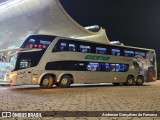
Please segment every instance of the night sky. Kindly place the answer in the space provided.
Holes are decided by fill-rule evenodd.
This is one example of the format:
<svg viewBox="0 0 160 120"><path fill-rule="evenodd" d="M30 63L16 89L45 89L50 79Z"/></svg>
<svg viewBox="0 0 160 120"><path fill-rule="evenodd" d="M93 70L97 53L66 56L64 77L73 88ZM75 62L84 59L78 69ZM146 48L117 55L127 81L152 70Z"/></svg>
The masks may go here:
<svg viewBox="0 0 160 120"><path fill-rule="evenodd" d="M157 53L157 57L160 61L160 43L159 45L160 37L160 0L61 0L61 2L63 6L66 10L77 22L83 26L98 25L106 29L106 32L108 37L110 41L119 41L125 44L126 45L139 47L155 49Z"/></svg>

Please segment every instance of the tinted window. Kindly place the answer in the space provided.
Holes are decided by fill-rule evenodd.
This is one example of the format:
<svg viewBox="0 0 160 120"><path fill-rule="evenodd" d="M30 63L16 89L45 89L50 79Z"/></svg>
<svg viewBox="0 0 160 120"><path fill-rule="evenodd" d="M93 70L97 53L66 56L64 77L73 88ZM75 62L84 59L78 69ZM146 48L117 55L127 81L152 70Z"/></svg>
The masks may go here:
<svg viewBox="0 0 160 120"><path fill-rule="evenodd" d="M120 56L120 49L112 49L111 52L112 55Z"/></svg>
<svg viewBox="0 0 160 120"><path fill-rule="evenodd" d="M106 54L107 49L102 47L96 47L96 53L99 54Z"/></svg>
<svg viewBox="0 0 160 120"><path fill-rule="evenodd" d="M91 46L87 45L80 45L80 52L89 53L91 53Z"/></svg>
<svg viewBox="0 0 160 120"><path fill-rule="evenodd" d="M76 49L76 45L74 43L70 43L72 44L69 44L69 51L74 51L75 53Z"/></svg>
<svg viewBox="0 0 160 120"><path fill-rule="evenodd" d="M116 64L116 72L124 72L128 71L129 67L128 65L124 64Z"/></svg>
<svg viewBox="0 0 160 120"><path fill-rule="evenodd" d="M139 55L145 57L145 52L143 52L135 51L135 55Z"/></svg>
<svg viewBox="0 0 160 120"><path fill-rule="evenodd" d="M68 51L68 43L65 41L62 40L58 41L58 42L54 48L53 52L54 51L56 52L63 51Z"/></svg>
<svg viewBox="0 0 160 120"><path fill-rule="evenodd" d="M15 70L24 69L24 68L33 67L37 66L39 62L41 59L41 58L43 55L45 51L45 49L44 49L40 51L30 52L23 52L18 54L17 60L15 68Z"/></svg>
<svg viewBox="0 0 160 120"><path fill-rule="evenodd" d="M87 70L90 71L100 71L100 65L101 64L97 63L90 62L87 66Z"/></svg>
<svg viewBox="0 0 160 120"><path fill-rule="evenodd" d="M127 64L116 64L106 63L102 63L101 70L101 71L114 72L124 72L128 71L129 67L129 65Z"/></svg>
<svg viewBox="0 0 160 120"><path fill-rule="evenodd" d="M134 51L126 50L124 50L124 56L130 57L134 57L135 55L134 56Z"/></svg>
<svg viewBox="0 0 160 120"><path fill-rule="evenodd" d="M28 59L22 59L20 62L19 68L22 69L31 67L31 59L27 60Z"/></svg>
<svg viewBox="0 0 160 120"><path fill-rule="evenodd" d="M47 63L46 67L44 68L47 70L64 70L79 71L99 71L114 72L124 72L128 71L129 67L129 65L125 64L121 64L105 63L100 63L92 62L76 61L58 61L54 62L51 62Z"/></svg>
<svg viewBox="0 0 160 120"><path fill-rule="evenodd" d="M110 64L108 63L104 63L105 71L110 72L111 70Z"/></svg>

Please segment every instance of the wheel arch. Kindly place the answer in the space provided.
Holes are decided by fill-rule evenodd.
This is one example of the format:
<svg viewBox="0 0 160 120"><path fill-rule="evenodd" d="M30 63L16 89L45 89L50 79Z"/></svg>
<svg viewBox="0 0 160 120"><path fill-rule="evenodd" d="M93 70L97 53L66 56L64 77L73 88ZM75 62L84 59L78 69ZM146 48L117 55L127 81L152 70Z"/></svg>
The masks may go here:
<svg viewBox="0 0 160 120"><path fill-rule="evenodd" d="M135 79L136 78L134 74L131 74L127 75L126 79L129 77L133 77Z"/></svg>
<svg viewBox="0 0 160 120"><path fill-rule="evenodd" d="M58 76L56 83L57 81L60 82L62 77L66 75L67 75L72 78L71 80L71 84L75 83L74 82L74 76L70 73L61 73L63 74L59 75L59 78Z"/></svg>
<svg viewBox="0 0 160 120"><path fill-rule="evenodd" d="M40 85L42 81L42 80L46 75L50 75L54 78L53 79L55 78L56 80L56 74L52 73L44 73L39 77L38 82L39 86Z"/></svg>

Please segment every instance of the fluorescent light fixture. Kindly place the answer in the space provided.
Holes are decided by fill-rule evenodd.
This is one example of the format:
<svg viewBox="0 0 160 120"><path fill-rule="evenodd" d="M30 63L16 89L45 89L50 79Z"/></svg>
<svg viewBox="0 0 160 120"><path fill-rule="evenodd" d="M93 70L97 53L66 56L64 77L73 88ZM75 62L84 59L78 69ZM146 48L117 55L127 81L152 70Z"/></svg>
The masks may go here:
<svg viewBox="0 0 160 120"><path fill-rule="evenodd" d="M99 29L100 27L98 25L94 25L92 26L88 26L84 28L88 30L91 29L95 29L95 28Z"/></svg>
<svg viewBox="0 0 160 120"><path fill-rule="evenodd" d="M0 10L4 9L11 6L23 1L24 0L9 0L0 4Z"/></svg>

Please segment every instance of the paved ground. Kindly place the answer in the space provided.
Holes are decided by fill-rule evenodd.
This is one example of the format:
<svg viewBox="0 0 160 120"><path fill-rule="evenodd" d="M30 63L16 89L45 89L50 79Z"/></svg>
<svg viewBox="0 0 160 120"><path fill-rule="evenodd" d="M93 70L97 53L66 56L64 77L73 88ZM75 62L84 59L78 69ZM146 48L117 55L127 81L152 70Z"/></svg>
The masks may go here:
<svg viewBox="0 0 160 120"><path fill-rule="evenodd" d="M70 88L65 89L63 88L58 88L54 87L51 89L42 89L38 86L24 86L4 87L0 87L0 110L3 111L160 111L160 81L156 81L158 82L144 84L144 86L114 86L110 84L94 85L87 86L85 85L73 86ZM42 119L51 120L89 120L108 120L106 119L113 120L135 120L139 119L144 120L160 120L160 118L156 117L118 117L120 118L113 117L77 117L63 117L61 118L50 117L46 118L31 118L33 119L44 120ZM21 120L22 118L10 118L12 120ZM4 119L9 120L9 117Z"/></svg>

